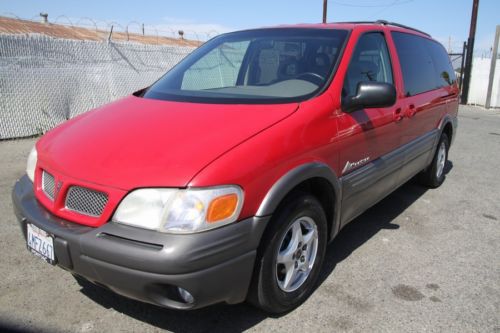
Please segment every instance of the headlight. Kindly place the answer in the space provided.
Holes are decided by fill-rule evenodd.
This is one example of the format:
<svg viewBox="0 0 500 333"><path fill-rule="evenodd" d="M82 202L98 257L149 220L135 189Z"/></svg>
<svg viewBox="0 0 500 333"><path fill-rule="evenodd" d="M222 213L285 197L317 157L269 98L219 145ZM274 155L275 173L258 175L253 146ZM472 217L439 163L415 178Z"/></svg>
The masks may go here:
<svg viewBox="0 0 500 333"><path fill-rule="evenodd" d="M234 222L238 219L243 203L243 192L239 186L221 186L223 187L180 189L158 188L139 189L132 192L125 197L119 205L112 219L115 222L168 233L192 233L215 228Z"/></svg>
<svg viewBox="0 0 500 333"><path fill-rule="evenodd" d="M27 163L26 172L31 181L34 182L34 178L37 161L37 152L36 147L33 147L28 157Z"/></svg>

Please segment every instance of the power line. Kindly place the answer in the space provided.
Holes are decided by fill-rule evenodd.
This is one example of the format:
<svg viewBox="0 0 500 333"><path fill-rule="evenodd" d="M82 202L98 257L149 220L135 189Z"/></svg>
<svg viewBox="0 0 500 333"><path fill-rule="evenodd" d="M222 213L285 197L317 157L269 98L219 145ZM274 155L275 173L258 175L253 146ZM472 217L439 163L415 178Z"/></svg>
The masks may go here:
<svg viewBox="0 0 500 333"><path fill-rule="evenodd" d="M362 3L358 3L348 2L350 3L339 1L334 1L330 0L330 2L340 6L350 7L363 8L372 8L389 7L406 4L407 3L413 2L415 0L400 0L382 1L385 3L373 4Z"/></svg>
<svg viewBox="0 0 500 333"><path fill-rule="evenodd" d="M371 18L372 18L379 15L387 10L393 6L387 6L385 7L384 7L381 9L373 13L370 17Z"/></svg>

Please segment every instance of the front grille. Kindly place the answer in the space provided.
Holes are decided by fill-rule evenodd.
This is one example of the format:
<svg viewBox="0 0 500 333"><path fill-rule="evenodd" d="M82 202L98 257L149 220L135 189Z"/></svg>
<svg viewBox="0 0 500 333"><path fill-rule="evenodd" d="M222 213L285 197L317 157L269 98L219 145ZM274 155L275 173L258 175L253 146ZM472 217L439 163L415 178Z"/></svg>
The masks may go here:
<svg viewBox="0 0 500 333"><path fill-rule="evenodd" d="M45 194L52 200L54 200L55 186L55 180L53 176L44 170L42 173L42 189Z"/></svg>
<svg viewBox="0 0 500 333"><path fill-rule="evenodd" d="M71 186L68 191L65 202L65 205L67 209L86 215L95 217L99 217L102 213L106 205L108 200L108 196L104 193L88 189L83 187L77 186Z"/></svg>

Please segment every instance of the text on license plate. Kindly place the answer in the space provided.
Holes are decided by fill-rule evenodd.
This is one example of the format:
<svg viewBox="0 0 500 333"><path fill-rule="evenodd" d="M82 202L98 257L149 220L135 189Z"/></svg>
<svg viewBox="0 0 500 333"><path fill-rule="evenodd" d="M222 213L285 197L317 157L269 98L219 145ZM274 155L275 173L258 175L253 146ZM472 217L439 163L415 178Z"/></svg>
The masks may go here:
<svg viewBox="0 0 500 333"><path fill-rule="evenodd" d="M53 239L48 233L34 225L27 223L27 246L35 255L39 256L43 259L48 261L52 263L55 260L53 244Z"/></svg>

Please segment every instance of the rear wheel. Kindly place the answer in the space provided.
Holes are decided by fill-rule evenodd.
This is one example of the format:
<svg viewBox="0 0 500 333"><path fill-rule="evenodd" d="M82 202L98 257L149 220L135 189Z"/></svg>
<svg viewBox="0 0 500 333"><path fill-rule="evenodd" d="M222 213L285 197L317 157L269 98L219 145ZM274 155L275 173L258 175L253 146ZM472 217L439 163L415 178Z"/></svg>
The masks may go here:
<svg viewBox="0 0 500 333"><path fill-rule="evenodd" d="M426 186L432 188L436 188L440 186L444 181L445 177L445 168L448 157L449 143L448 137L444 132L442 134L432 161L428 168L421 173L419 178L421 183Z"/></svg>
<svg viewBox="0 0 500 333"><path fill-rule="evenodd" d="M327 223L324 211L317 199L309 195L299 195L285 203L276 213L262 240L262 247L259 251L253 280L248 299L256 306L270 313L278 314L292 310L306 300L314 289L320 272L326 248L327 230Z"/></svg>

